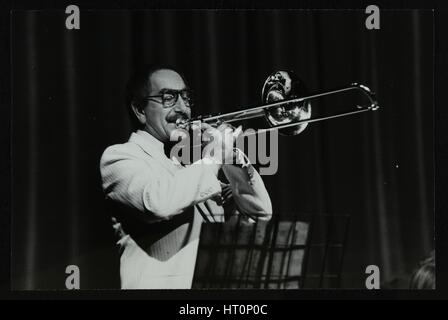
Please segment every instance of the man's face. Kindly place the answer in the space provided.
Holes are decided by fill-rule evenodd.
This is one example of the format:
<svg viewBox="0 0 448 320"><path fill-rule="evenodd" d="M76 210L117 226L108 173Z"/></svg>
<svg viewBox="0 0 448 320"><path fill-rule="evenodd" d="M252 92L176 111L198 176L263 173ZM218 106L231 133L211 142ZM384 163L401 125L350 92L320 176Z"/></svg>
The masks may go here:
<svg viewBox="0 0 448 320"><path fill-rule="evenodd" d="M176 120L180 118L187 119L191 118L191 109L185 103L182 97L179 95L176 103L171 107L165 107L162 102L162 98L160 97L151 98L148 102L144 109L146 119L145 130L163 143L170 141L170 135L176 128ZM150 83L151 92L149 92L149 96L154 96L159 95L168 90L173 90L177 91L186 89L186 86L181 76L176 72L172 70L162 69L151 74Z"/></svg>

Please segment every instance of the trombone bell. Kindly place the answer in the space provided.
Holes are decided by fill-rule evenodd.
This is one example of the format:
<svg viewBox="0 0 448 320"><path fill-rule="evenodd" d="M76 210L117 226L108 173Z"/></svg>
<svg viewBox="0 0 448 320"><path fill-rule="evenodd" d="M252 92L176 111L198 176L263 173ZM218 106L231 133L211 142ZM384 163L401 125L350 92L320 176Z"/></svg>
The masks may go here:
<svg viewBox="0 0 448 320"><path fill-rule="evenodd" d="M291 71L276 71L267 78L263 86L262 93L262 101L267 104L290 99L306 96L307 92L305 85L297 75ZM285 125L303 120L311 119L311 103L308 101L296 102L286 103L282 105L268 108L265 109L265 116L270 126L273 127L281 125ZM291 136L299 134L307 127L308 123L306 122L297 125L279 129L280 134Z"/></svg>

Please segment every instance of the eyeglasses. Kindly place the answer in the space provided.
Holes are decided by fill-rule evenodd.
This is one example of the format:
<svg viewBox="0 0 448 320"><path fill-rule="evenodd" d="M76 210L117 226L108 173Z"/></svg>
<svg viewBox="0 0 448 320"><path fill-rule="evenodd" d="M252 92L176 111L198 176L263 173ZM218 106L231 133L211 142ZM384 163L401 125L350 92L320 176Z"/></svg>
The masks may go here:
<svg viewBox="0 0 448 320"><path fill-rule="evenodd" d="M153 100L159 103L162 103L165 108L169 108L174 106L177 102L180 95L181 96L184 102L187 107L192 107L193 105L193 99L192 95L193 95L191 90L187 89L179 90L165 89L158 95L148 96L143 99L146 100L150 100L153 98L162 98L162 102L155 100Z"/></svg>

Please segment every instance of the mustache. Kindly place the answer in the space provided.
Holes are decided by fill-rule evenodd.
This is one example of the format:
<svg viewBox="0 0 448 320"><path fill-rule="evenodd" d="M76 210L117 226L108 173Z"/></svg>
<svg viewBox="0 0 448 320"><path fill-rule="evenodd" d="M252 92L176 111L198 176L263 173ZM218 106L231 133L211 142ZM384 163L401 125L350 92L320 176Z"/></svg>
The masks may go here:
<svg viewBox="0 0 448 320"><path fill-rule="evenodd" d="M179 121L185 121L191 119L189 118L191 117L186 114L181 114L177 113L179 114L169 115L167 116L166 121L170 123L175 123Z"/></svg>

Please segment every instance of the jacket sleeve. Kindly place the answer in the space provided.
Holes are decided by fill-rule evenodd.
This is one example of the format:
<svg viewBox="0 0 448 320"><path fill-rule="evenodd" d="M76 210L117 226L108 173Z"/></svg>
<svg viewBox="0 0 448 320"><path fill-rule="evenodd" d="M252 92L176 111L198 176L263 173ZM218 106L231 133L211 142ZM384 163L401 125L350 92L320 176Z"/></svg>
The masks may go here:
<svg viewBox="0 0 448 320"><path fill-rule="evenodd" d="M235 202L240 212L252 217L260 219L269 220L272 216L272 207L271 200L260 175L250 163L247 158L242 166L226 165L223 166L223 171L230 183ZM243 153L238 150L241 155Z"/></svg>
<svg viewBox="0 0 448 320"><path fill-rule="evenodd" d="M145 218L151 221L167 220L174 215L182 213L186 208L213 197L221 192L221 186L211 166L199 163L180 170L173 174L169 174L160 171L160 167L151 165L150 161L144 161L131 153L121 150L119 146L113 146L106 149L101 158L100 167L103 189L108 198L136 209L145 214Z"/></svg>

